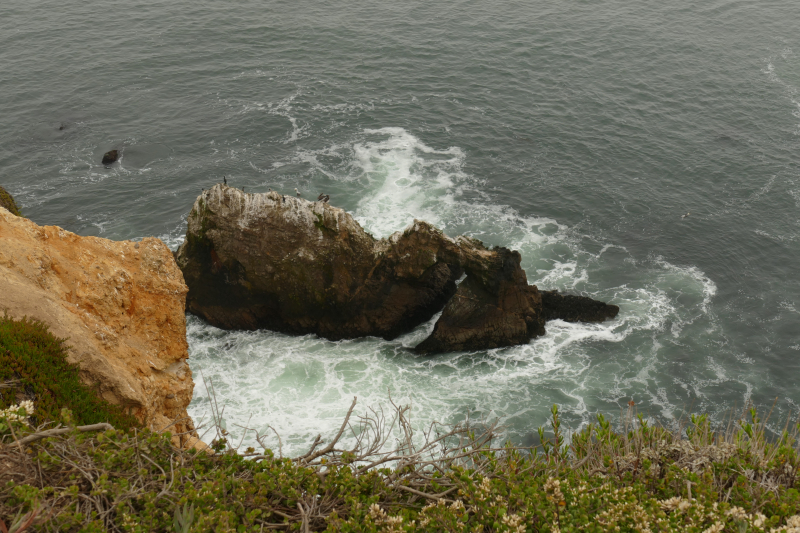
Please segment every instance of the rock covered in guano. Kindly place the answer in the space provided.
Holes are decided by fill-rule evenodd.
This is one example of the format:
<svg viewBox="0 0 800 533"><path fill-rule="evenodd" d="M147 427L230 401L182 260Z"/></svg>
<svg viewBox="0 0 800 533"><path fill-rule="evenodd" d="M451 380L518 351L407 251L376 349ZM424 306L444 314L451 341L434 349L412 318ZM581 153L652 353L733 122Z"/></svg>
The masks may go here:
<svg viewBox="0 0 800 533"><path fill-rule="evenodd" d="M417 326L445 308L431 335L417 349L425 353L498 347L523 343L544 332L544 313L538 288L528 284L518 253L501 247L487 249L480 241L466 237L450 238L426 222L415 221L405 229L379 241L369 234L345 211L322 201L315 202L274 192L253 194L220 184L200 194L189 215L186 239L175 255L188 287L187 310L224 329L268 329L295 334L314 333L333 340L369 336L391 339ZM466 273L465 279L457 286L456 281Z"/></svg>

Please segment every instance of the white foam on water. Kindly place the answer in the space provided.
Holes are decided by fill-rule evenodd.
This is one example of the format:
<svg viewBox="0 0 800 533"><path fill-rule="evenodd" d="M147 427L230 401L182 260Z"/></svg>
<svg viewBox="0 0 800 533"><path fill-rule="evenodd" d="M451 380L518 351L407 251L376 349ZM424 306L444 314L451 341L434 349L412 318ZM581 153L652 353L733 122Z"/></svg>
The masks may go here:
<svg viewBox="0 0 800 533"><path fill-rule="evenodd" d="M575 324L557 320L547 323L547 333L526 345L485 351L419 357L410 350L429 334L437 317L393 341L371 338L334 342L311 336L293 337L272 332L224 332L189 316L190 361L197 385L189 412L195 419L208 418L209 401L202 377L213 381L218 401L227 405L224 420L237 443L245 424L267 435L272 427L282 436L285 455L300 454L318 433L328 437L336 432L354 396L359 398L357 411L388 405L390 396L396 403L412 403L412 416L420 427L433 422L454 423L466 417L496 419L507 426L507 436L516 442L525 442L534 427L544 422L551 404L560 404L565 421L575 429L591 421L596 412L609 413L609 406L623 407L631 397L651 410L649 414L669 418L682 412L688 392L721 382L716 361L687 361L694 369L679 383L671 376L674 354L680 353L690 337L715 335L715 319L711 308L717 285L694 266L677 266L660 257L635 259L623 248L574 231L551 219L521 215L507 206L493 204L481 190L481 181L464 171L465 155L459 147L433 148L402 128L366 129L351 142L316 151L298 150L293 162L306 162L316 179L334 180L342 195L349 194L357 220L377 237L387 236L417 218L432 222L451 235L470 234L490 245L503 245L520 251L531 284L586 294L622 307L617 319L599 324ZM596 244L597 252L588 252L582 244L588 240ZM333 166L325 164L333 155L340 162ZM245 438L246 445L257 445L252 437ZM313 182L305 188L322 188Z"/></svg>
<svg viewBox="0 0 800 533"><path fill-rule="evenodd" d="M412 222L416 218L423 219L445 230L458 184L464 176L461 170L464 154L457 146L439 150L429 147L401 128L383 128L376 130L365 130L366 135L386 138L379 140L368 140L354 144L354 163L361 169L367 190L356 212L356 219L369 231L378 237L385 237Z"/></svg>
<svg viewBox="0 0 800 533"><path fill-rule="evenodd" d="M773 56L765 59L766 64L762 71L767 76L770 81L779 85L783 88L786 96L793 106L791 113L794 117L800 119L800 89L796 86L786 81L779 76L774 62L778 62L778 57ZM790 48L785 48L778 54L781 60L785 62L795 60L793 52ZM798 123L793 133L800 136L800 123Z"/></svg>

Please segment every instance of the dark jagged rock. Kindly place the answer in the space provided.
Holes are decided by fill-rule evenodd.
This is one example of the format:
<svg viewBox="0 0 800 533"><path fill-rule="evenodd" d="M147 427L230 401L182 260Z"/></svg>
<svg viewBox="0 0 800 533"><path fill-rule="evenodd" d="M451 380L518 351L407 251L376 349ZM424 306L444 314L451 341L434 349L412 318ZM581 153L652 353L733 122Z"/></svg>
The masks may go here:
<svg viewBox="0 0 800 533"><path fill-rule="evenodd" d="M416 348L422 353L483 349L525 343L533 336L544 334L542 298L536 286L528 285L525 273L520 267L520 253L503 248L486 249L480 241L466 237L450 238L429 224L419 221L385 239L375 240L348 213L325 202L313 202L277 193L248 194L220 183L198 197L189 216L186 240L174 255L188 285L187 310L224 329L270 329L295 334L314 333L333 340L375 335L389 340L410 330L445 308L430 337ZM457 286L456 281L466 272L466 278Z"/></svg>
<svg viewBox="0 0 800 533"><path fill-rule="evenodd" d="M484 276L470 274L461 282L456 293L447 304L431 335L414 349L419 353L435 353L452 351L479 350L527 343L533 337L544 334L544 320L541 314L541 298L536 285L528 285L525 272L520 267L520 256L518 252L496 247L492 252L496 255L488 262L491 266Z"/></svg>
<svg viewBox="0 0 800 533"><path fill-rule="evenodd" d="M103 155L102 162L103 165L109 165L117 161L118 157L118 150L114 149L107 152Z"/></svg>
<svg viewBox="0 0 800 533"><path fill-rule="evenodd" d="M620 310L618 306L602 302L583 296L561 294L557 291L541 291L543 317L547 320L559 319L569 322L602 322L607 319L614 319Z"/></svg>
<svg viewBox="0 0 800 533"><path fill-rule="evenodd" d="M17 216L22 216L17 206L13 197L4 189L0 186L0 207L7 209L8 211Z"/></svg>
<svg viewBox="0 0 800 533"><path fill-rule="evenodd" d="M315 202L271 192L263 194L247 194L226 185L216 185L198 198L189 216L186 241L175 254L188 286L187 310L204 318L212 324L225 329L271 329L295 334L314 333L330 339L352 338L371 335L391 339L432 317L456 291L455 281L462 275L459 244L425 222L416 222L411 228L382 240L375 240L346 212L327 203Z"/></svg>

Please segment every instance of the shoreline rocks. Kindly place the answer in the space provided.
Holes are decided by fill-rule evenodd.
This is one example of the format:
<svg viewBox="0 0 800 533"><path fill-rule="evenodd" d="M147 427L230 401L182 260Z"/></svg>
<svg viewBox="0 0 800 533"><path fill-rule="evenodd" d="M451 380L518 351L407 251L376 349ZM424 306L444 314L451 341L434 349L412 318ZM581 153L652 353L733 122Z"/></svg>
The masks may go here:
<svg viewBox="0 0 800 533"><path fill-rule="evenodd" d="M186 240L175 255L189 287L187 310L224 329L270 329L293 334L314 333L333 340L370 336L392 339L432 317L456 291L456 280L463 274L457 263L438 256L458 254L458 246L429 224L421 223L413 230L379 241L364 231L354 219L344 211L321 201L315 202L276 193L251 194L223 185L218 185L200 195L189 216Z"/></svg>
<svg viewBox="0 0 800 533"><path fill-rule="evenodd" d="M415 352L424 354L454 351L480 350L528 343L531 338L545 334L540 293L535 285L528 285L526 275L520 266L520 253L503 248L495 248L491 274L481 277L470 274L460 283L455 295L448 301L430 336L415 348Z"/></svg>
<svg viewBox="0 0 800 533"><path fill-rule="evenodd" d="M125 241L117 242L95 237L81 237L56 226L39 226L0 207L0 310L17 319L27 316L45 322L55 336L66 339L70 349L69 362L78 364L83 382L97 388L100 395L109 402L122 406L152 430L161 430L177 420L169 429L174 433L188 433L174 439L176 445L193 446L197 440L193 423L185 410L191 400L194 385L188 363L184 301L187 288L168 248L157 238L146 238L139 242Z"/></svg>
<svg viewBox="0 0 800 533"><path fill-rule="evenodd" d="M186 240L174 255L188 285L187 310L224 329L269 329L292 334L313 333L332 340L370 336L391 339L416 327L444 308L431 336L416 348L421 353L484 349L525 343L535 336L544 334L544 322L549 318L561 318L562 309L569 311L572 307L554 303L547 313L537 286L528 284L519 253L500 247L488 249L480 241L463 236L452 239L428 223L416 220L407 228L379 241L367 233L348 213L325 202L314 202L273 192L251 195L221 183L200 194L189 215ZM457 286L456 281L466 274L466 278Z"/></svg>
<svg viewBox="0 0 800 533"><path fill-rule="evenodd" d="M615 318L619 312L619 306L604 303L584 296L562 294L557 291L541 291L544 320L560 319L569 322L589 322L596 323Z"/></svg>

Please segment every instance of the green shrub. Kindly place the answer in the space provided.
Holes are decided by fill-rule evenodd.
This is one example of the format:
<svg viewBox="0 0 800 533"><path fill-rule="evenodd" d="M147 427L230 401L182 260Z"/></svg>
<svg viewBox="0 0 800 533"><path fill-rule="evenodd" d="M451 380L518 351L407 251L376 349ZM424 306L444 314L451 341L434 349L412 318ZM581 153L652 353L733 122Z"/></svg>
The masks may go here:
<svg viewBox="0 0 800 533"><path fill-rule="evenodd" d="M47 326L41 322L29 319L15 320L6 315L0 318L0 382L16 380L17 387L0 389L0 410L16 403L16 392L21 390L34 399L35 410L34 415L36 421L60 420L61 409L66 408L72 411L75 423L80 425L107 422L120 429L127 429L139 425L135 418L123 412L121 408L107 402L79 380L79 367L66 361L66 339L58 339L50 333Z"/></svg>
<svg viewBox="0 0 800 533"><path fill-rule="evenodd" d="M208 451L175 449L169 433L159 434L140 428L93 433L91 428L73 427L56 436L29 435L38 430L25 423L32 407L26 402L0 413L0 530L22 532L29 526L46 532L205 533L259 531L325 531L347 533L451 532L555 533L582 532L800 533L800 426L795 425L772 437L754 409L725 428L713 430L706 415L691 416L684 427L670 430L637 416L632 405L616 429L604 416L566 439L556 405L552 409L551 430L540 429L541 446L524 449L493 444L495 427L437 426L415 432L408 417L410 407L392 404L394 413L373 408L351 425L355 399L337 435L328 441L318 437L306 455L284 459L280 439L278 452L249 448L242 454L227 441L227 432L216 424L217 437ZM39 321L0 319L0 379L16 378L35 393L39 419L58 419L86 424L105 421L124 429L124 416L79 384L76 367L65 362L63 340L54 338ZM75 416L55 411L68 406L76 406ZM3 405L13 402L7 390L1 389ZM346 429L356 441L339 442Z"/></svg>
<svg viewBox="0 0 800 533"><path fill-rule="evenodd" d="M259 531L326 531L348 533L453 532L587 532L800 533L800 496L795 488L799 466L797 428L790 428L776 439L767 438L764 421L751 412L749 420L740 420L723 432L711 432L706 416L693 417L685 429L672 431L647 424L629 414L618 431L604 417L574 436L569 444L554 430L539 449L499 448L471 439L452 449L421 455L411 442L392 451L392 468L366 467L352 459L360 453L358 446L347 451L335 449L291 459L278 457L270 451L237 453L221 438L214 454L173 448L169 434L158 435L146 430L72 434L41 440L27 447L0 446L0 460L14 468L0 472L0 517L35 518L36 531L83 532L93 531L203 533ZM369 461L383 455L367 451L360 461ZM553 409L553 427L558 426L558 411Z"/></svg>
<svg viewBox="0 0 800 533"><path fill-rule="evenodd" d="M0 186L0 206L8 210L13 214L17 216L22 216L12 196L4 189Z"/></svg>

